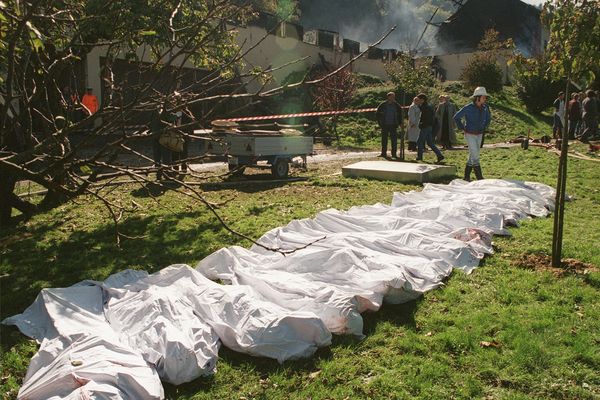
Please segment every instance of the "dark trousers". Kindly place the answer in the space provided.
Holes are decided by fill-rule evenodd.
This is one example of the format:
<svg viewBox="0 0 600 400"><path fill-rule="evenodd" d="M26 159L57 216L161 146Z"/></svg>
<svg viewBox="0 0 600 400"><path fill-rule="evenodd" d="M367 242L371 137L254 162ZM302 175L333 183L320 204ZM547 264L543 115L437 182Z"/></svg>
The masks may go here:
<svg viewBox="0 0 600 400"><path fill-rule="evenodd" d="M396 157L397 149L397 126L393 125L382 125L382 149L381 154L385 156L387 153L387 149L388 135L391 142L391 153L392 157Z"/></svg>
<svg viewBox="0 0 600 400"><path fill-rule="evenodd" d="M580 139L582 142L586 142L590 139L595 137L597 132L598 126L598 121L596 118L584 117L585 128L582 134Z"/></svg>
<svg viewBox="0 0 600 400"><path fill-rule="evenodd" d="M189 144L189 139L185 136L184 141L183 152L172 152L172 161L174 166L176 170L179 169L184 172L187 171L187 162L182 160L186 160L189 156L188 146Z"/></svg>
<svg viewBox="0 0 600 400"><path fill-rule="evenodd" d="M434 152L439 159L444 157L438 147L434 143L432 131L432 127L427 127L421 129L417 143L417 159L422 160L425 144L427 144Z"/></svg>
<svg viewBox="0 0 600 400"><path fill-rule="evenodd" d="M172 162L172 151L159 144L158 138L153 140L153 159L156 167L160 168L157 173L157 177L162 178L162 170L161 165L169 166Z"/></svg>
<svg viewBox="0 0 600 400"><path fill-rule="evenodd" d="M569 140L571 140L575 139L576 134L579 128L580 120L569 120L568 135Z"/></svg>

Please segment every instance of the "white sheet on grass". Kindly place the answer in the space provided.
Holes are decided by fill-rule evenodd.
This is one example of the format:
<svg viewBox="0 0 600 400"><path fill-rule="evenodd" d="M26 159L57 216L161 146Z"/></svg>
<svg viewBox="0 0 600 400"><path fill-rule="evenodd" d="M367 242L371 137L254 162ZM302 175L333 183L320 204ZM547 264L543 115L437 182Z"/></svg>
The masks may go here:
<svg viewBox="0 0 600 400"><path fill-rule="evenodd" d="M158 376L168 382L179 384L215 372L219 338L230 348L248 354L273 358L281 362L290 359L310 356L319 348L331 344L331 334L320 319L312 313L290 311L259 299L253 289L247 286L225 286L214 283L186 265L173 265L151 275L142 272L126 270L110 277L104 282L85 281L68 288L43 290L33 304L22 314L6 319L3 323L17 325L23 333L42 342L41 350L31 364L19 395L21 399L71 398L80 398L143 399L163 398L163 390ZM82 362L74 368L73 357Z"/></svg>
<svg viewBox="0 0 600 400"><path fill-rule="evenodd" d="M109 289L110 296L106 308L106 317L110 324L128 336L139 335L150 327L156 330L157 320L166 316L174 315L170 320L177 318L184 320L197 319L211 327L221 341L231 349L252 355L273 358L281 362L290 359L310 356L319 348L331 344L331 335L318 317L311 313L293 312L264 301L258 297L250 286L232 286L220 285L209 280L187 265L173 265L147 277L128 284L121 289ZM187 364L181 355L177 357L165 357L163 362L172 362L181 369L181 364ZM154 316L148 316L157 301L161 301L161 312ZM196 340L194 346L206 347L206 340ZM166 335L152 335L150 342L156 342ZM178 343L186 337L190 338L191 331L181 337ZM173 335L182 333L179 328ZM213 355L216 359L216 348Z"/></svg>
<svg viewBox="0 0 600 400"><path fill-rule="evenodd" d="M44 339L37 354L32 359L23 384L17 398L31 400L66 399L164 399L163 389L158 375L146 362L138 352L118 342L87 333L77 335L59 336L52 339Z"/></svg>
<svg viewBox="0 0 600 400"><path fill-rule="evenodd" d="M541 184L499 180L486 180L469 183L457 179L448 185L427 184L420 192L395 193L391 207L383 204L354 207L347 211L327 210L310 219L297 220L266 233L258 242L266 247L297 251L285 256L255 245L250 249L234 247L217 251L200 262L196 268L210 279L219 279L234 285L249 284L266 299L287 309L312 311L319 316L333 333L349 333L362 336L362 312L378 310L383 301L394 303L405 302L441 285L455 267L471 273L485 254L492 254L491 234L509 235L506 225L516 225L519 220L530 216L546 216L553 207L553 189Z"/></svg>
<svg viewBox="0 0 600 400"><path fill-rule="evenodd" d="M362 335L362 311L377 311L384 301L394 303L407 301L441 285L455 267L470 273L485 255L492 253L492 234L508 235L506 227L530 216L545 217L553 207L554 189L542 184L499 180L486 180L469 183L457 179L448 185L427 184L421 192L395 193L391 205L378 204L351 208L347 211L327 210L310 219L297 220L267 233L258 241L266 247L294 251L284 256L256 245L249 249L233 247L217 251L200 262L196 270L184 265L174 265L150 275L142 271L125 270L101 282L85 281L65 289L44 289L33 304L22 314L6 319L3 323L17 325L23 333L43 343L32 361L18 398L43 399L108 398L112 399L163 398L163 393L159 378L177 384L215 372L219 342L243 353L283 360L310 356L318 347L330 345L331 333ZM207 278L222 280L226 285L217 284Z"/></svg>

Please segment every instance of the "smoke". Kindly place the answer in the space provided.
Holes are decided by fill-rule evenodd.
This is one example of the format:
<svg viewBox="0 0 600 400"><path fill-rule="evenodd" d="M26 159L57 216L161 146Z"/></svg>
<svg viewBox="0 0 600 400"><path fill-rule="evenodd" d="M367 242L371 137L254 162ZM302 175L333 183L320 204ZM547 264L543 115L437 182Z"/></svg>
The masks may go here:
<svg viewBox="0 0 600 400"><path fill-rule="evenodd" d="M419 0L331 0L327 1L317 0L302 0L299 5L300 11L300 23L307 29L324 29L338 32L345 38L365 43L371 43L377 40L393 26L398 28L378 47L397 49L403 51L414 50L421 35L425 29L426 23L435 11L436 7L432 6L429 1ZM436 46L434 36L437 28L430 25L418 46L418 51ZM433 22L439 22L447 18L452 12L451 6L446 5L446 9L439 9Z"/></svg>
<svg viewBox="0 0 600 400"><path fill-rule="evenodd" d="M453 16L451 22L443 25L436 33L436 38L440 44L441 52L448 54L458 52L475 51L486 30L493 29L500 33L499 40L513 39L518 51L525 56L531 56L539 53L542 49L543 34L540 19L540 12L538 8L529 5L519 0L470 0Z"/></svg>

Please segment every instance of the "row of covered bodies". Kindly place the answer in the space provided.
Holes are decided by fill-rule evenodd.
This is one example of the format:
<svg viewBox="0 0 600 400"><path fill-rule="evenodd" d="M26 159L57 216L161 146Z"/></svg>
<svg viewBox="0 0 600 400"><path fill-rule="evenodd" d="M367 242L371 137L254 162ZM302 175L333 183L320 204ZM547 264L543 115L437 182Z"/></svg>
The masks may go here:
<svg viewBox="0 0 600 400"><path fill-rule="evenodd" d="M43 290L35 301L24 313L5 320L4 324L15 324L25 334L41 342L40 350L32 360L18 398L26 399L72 399L88 396L95 398L158 399L165 397L160 380L180 384L215 372L220 343L238 352L275 359L279 361L311 356L318 348L330 345L332 333L362 336L362 312L379 310L383 303L403 303L439 286L455 267L470 273L485 255L492 253L492 234L509 235L505 227L529 216L545 217L553 207L553 189L545 185L501 180L486 180L469 183L458 179L449 185L427 184L422 192L395 193L392 204L355 207L347 211L325 210L312 219L297 220L267 233L250 249L235 247L221 249L201 261L195 269L185 265L173 265L151 275L142 271L124 270L102 282L84 281L68 288Z"/></svg>

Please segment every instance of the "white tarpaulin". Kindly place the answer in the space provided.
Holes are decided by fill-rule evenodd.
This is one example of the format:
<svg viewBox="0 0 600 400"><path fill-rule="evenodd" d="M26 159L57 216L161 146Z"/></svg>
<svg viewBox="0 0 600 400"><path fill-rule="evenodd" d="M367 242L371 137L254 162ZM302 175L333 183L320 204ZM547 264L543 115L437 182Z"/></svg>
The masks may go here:
<svg viewBox="0 0 600 400"><path fill-rule="evenodd" d="M258 241L267 247L293 251L285 256L256 245L249 249L233 247L217 251L200 262L195 270L183 265L174 265L154 274L129 270L113 275L103 282L85 281L66 289L44 289L33 304L22 314L6 319L3 323L17 325L23 333L43 343L39 353L32 360L19 399L109 398L114 399L163 398L163 392L158 378L177 384L215 372L219 341L237 351L279 360L310 356L318 347L330 345L331 333L362 335L362 311L377 311L384 301L394 303L405 302L441 285L455 267L470 273L485 255L492 253L491 234L509 235L506 227L530 216L545 217L553 208L554 189L542 184L499 180L486 180L469 183L456 179L449 185L427 184L421 192L395 193L391 204L354 207L347 211L325 210L312 219L297 220L267 233ZM221 279L226 285L216 284L208 279Z"/></svg>
<svg viewBox="0 0 600 400"><path fill-rule="evenodd" d="M249 250L237 247L220 250L201 261L196 268L210 279L220 279L235 285L242 284L250 285L269 301L289 309L310 311L319 316L333 333L350 333L362 336L362 320L359 314L367 310L376 311L384 301L398 303L413 299L426 291L438 287L455 267L470 272L484 255L492 253L491 234L507 235L506 225L516 225L518 221L529 216L546 216L552 207L553 189L545 185L501 180L486 180L469 183L458 179L449 185L427 184L421 192L395 193L391 207L383 204L355 207L347 211L325 210L312 219L297 220L267 233L258 241L265 247L299 251L284 256L256 245Z"/></svg>
<svg viewBox="0 0 600 400"><path fill-rule="evenodd" d="M146 362L138 352L116 341L111 341L96 335L86 334L59 336L52 339L44 339L38 352L32 359L18 398L30 400L67 399L141 399L156 400L164 398L163 389L158 375Z"/></svg>
<svg viewBox="0 0 600 400"><path fill-rule="evenodd" d="M65 289L44 289L33 304L22 314L6 319L3 323L17 325L23 333L42 342L41 350L32 361L19 395L23 399L76 398L147 399L164 398L159 376L166 381L178 384L215 372L219 339L230 348L247 354L274 358L281 362L290 359L310 356L319 348L331 344L331 334L320 319L312 313L290 311L258 298L253 288L246 286L225 286L214 283L186 265L173 265L151 275L138 271L127 270L112 276L103 282L85 281Z"/></svg>

